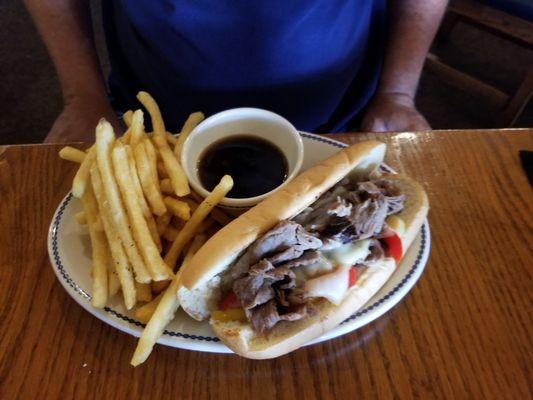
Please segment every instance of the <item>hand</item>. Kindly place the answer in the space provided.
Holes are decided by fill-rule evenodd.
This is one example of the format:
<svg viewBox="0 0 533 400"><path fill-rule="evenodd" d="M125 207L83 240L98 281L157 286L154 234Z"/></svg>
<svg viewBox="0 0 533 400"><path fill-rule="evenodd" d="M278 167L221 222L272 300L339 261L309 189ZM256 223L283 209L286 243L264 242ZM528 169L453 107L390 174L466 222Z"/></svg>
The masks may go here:
<svg viewBox="0 0 533 400"><path fill-rule="evenodd" d="M123 131L123 126L118 120L113 109L106 98L95 99L74 98L66 102L63 110L54 123L50 131L43 142L48 143L61 143L81 141L93 142L95 138L95 127L100 119L104 118L110 122L119 136Z"/></svg>
<svg viewBox="0 0 533 400"><path fill-rule="evenodd" d="M431 128L425 118L419 113L415 107L413 98L409 95L396 93L386 94L376 94L376 95L367 109L361 124L361 130L373 132L400 131L413 131L430 130Z"/></svg>

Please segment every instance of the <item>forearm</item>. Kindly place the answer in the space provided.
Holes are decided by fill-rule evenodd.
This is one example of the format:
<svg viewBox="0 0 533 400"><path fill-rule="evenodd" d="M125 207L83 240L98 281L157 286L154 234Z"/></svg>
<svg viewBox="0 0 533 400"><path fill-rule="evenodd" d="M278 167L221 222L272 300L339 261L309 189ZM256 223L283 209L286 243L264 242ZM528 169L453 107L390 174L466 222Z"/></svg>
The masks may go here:
<svg viewBox="0 0 533 400"><path fill-rule="evenodd" d="M439 26L447 4L448 0L394 0L389 1L391 9L389 15L390 27L383 69L376 95L385 94L396 94L405 95L413 99L415 95L421 73L427 53Z"/></svg>
<svg viewBox="0 0 533 400"><path fill-rule="evenodd" d="M77 97L87 97L104 100L106 96L105 86L94 44L90 15L89 0L25 0L26 5L41 35L51 57L58 74L65 102Z"/></svg>

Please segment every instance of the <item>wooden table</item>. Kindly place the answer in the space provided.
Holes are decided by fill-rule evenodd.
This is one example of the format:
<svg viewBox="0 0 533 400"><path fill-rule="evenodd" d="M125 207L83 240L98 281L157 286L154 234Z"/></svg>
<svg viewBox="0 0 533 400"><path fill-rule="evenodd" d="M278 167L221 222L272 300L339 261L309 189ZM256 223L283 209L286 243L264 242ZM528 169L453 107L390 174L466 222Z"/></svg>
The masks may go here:
<svg viewBox="0 0 533 400"><path fill-rule="evenodd" d="M378 138L390 144L386 161L395 168L417 178L428 191L431 208L429 219L432 233L431 256L421 279L403 301L382 317L353 333L273 360L251 361L232 355L209 354L158 346L145 364L135 369L128 363L137 340L95 319L72 300L55 278L46 250L46 233L54 210L69 188L74 171L73 165L58 158L59 146L41 145L0 147L0 317L2 324L0 339L0 399L71 398L123 399L140 398L193 398L216 397L232 399L295 398L441 398L456 399L469 398L522 399L531 398L532 358L533 191L519 163L518 150L533 150L533 129L494 131L442 131L419 133L336 135L341 141L354 142L366 138Z"/></svg>

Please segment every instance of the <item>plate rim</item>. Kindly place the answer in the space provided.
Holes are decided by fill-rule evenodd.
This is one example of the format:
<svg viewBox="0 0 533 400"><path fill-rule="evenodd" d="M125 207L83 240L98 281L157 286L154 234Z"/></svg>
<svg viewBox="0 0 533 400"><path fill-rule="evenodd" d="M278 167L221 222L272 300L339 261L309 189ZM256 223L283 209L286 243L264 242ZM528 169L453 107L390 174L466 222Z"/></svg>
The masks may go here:
<svg viewBox="0 0 533 400"><path fill-rule="evenodd" d="M136 337L141 336L137 328L144 328L145 324L107 306L102 309L95 309L91 303L92 296L80 287L69 275L59 255L58 234L63 214L66 208L74 196L70 190L62 199L52 218L47 237L49 258L53 269L58 279L67 292L80 306L103 322ZM380 317L394 307L414 286L424 271L430 252L430 230L427 217L420 230L421 241L419 249L413 264L397 284L384 295L366 307L357 311L342 322L334 329L306 344L311 345L340 336L353 331L366 324ZM198 335L165 329L157 343L179 348L206 352L227 353L232 353L217 337ZM305 132L299 132L302 137L331 145L340 148L349 146L336 140ZM378 309L376 314L371 314L372 319L364 317L371 311ZM217 344L214 348L200 344L198 342ZM384 168L389 172L395 172L389 167ZM78 295L72 295L72 291ZM115 318L121 320L116 322Z"/></svg>

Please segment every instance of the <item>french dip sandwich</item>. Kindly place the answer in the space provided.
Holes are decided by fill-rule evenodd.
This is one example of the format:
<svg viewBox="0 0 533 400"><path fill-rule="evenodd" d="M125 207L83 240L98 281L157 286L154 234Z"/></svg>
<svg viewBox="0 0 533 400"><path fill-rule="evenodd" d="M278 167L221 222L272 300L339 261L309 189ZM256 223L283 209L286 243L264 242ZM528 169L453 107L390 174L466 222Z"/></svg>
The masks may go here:
<svg viewBox="0 0 533 400"><path fill-rule="evenodd" d="M383 173L380 169L387 146L381 142L369 141L351 146L304 172L277 192L224 227L209 240L182 270L178 294L181 306L190 315L199 321L208 319L218 337L234 352L248 358L261 359L277 357L296 349L332 329L359 309L385 284L416 236L428 212L427 195L419 184L406 176Z"/></svg>

